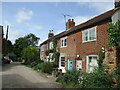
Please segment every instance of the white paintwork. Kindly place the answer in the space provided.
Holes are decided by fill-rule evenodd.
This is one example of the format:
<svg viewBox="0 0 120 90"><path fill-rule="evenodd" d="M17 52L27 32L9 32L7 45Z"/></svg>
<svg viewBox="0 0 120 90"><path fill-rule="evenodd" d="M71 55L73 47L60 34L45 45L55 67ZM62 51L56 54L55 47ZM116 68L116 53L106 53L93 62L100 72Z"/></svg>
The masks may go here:
<svg viewBox="0 0 120 90"><path fill-rule="evenodd" d="M62 70L62 73L66 73L65 67L61 66L61 57L66 57L64 56L60 56L59 59L59 68L57 68Z"/></svg>
<svg viewBox="0 0 120 90"><path fill-rule="evenodd" d="M62 46L62 39L64 41L65 39L67 39L67 36L60 39L61 40L61 48L67 47L67 41L66 41L66 46ZM63 43L65 43L65 42L63 42ZM64 44L63 45L64 45Z"/></svg>
<svg viewBox="0 0 120 90"><path fill-rule="evenodd" d="M88 55L86 58L86 72L90 73L91 72L95 69L94 68L98 67L97 59L93 58L94 57L98 58L97 57L99 56L97 55ZM92 58L91 62L89 64L89 57L93 57Z"/></svg>
<svg viewBox="0 0 120 90"><path fill-rule="evenodd" d="M78 70L82 70L82 60L76 60L76 69Z"/></svg>
<svg viewBox="0 0 120 90"><path fill-rule="evenodd" d="M93 41L96 41L97 39L97 26L94 26L94 27L87 29L83 31L82 32L82 43ZM92 29L95 28L95 35L96 39L92 40L89 39L89 31ZM84 41L83 38L84 37L83 34L85 32L88 31L88 41Z"/></svg>

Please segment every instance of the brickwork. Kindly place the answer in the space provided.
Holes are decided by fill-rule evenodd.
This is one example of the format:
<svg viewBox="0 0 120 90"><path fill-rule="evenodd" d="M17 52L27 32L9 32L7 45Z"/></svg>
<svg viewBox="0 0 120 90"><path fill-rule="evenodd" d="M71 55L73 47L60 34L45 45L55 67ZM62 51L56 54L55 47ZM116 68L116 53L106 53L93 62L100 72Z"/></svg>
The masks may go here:
<svg viewBox="0 0 120 90"><path fill-rule="evenodd" d="M107 73L111 73L117 65L119 62L120 64L120 47L108 47L110 48L106 48L105 53L105 58L104 63L105 69L109 72Z"/></svg>

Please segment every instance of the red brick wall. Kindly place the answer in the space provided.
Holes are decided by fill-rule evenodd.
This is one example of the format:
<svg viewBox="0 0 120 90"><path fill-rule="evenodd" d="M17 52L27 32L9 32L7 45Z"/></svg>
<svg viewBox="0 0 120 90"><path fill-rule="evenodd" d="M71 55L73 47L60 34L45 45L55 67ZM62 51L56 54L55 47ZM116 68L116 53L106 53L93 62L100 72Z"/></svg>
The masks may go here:
<svg viewBox="0 0 120 90"><path fill-rule="evenodd" d="M41 56L42 54L45 59L46 57L45 51L47 50L47 44L44 44L44 50L40 52Z"/></svg>
<svg viewBox="0 0 120 90"><path fill-rule="evenodd" d="M2 38L3 32L3 28L4 27L0 26L0 53L2 53L2 42L3 36Z"/></svg>
<svg viewBox="0 0 120 90"><path fill-rule="evenodd" d="M69 58L73 60L74 69L76 66L76 56L79 55L80 55L80 59L83 59L83 70L85 73L86 69L86 60L85 60L87 55L98 55L99 50L104 46L108 45L107 44L108 39L108 35L107 31L108 23L104 23L101 25L97 26L97 39L98 40L84 43L82 43L82 32L78 32L74 34L72 34L68 36L67 37L67 46L66 48L62 48L60 47L61 43L60 39L59 41L58 39L58 47L59 45L61 55L65 55L66 57L66 69L67 67L67 61Z"/></svg>

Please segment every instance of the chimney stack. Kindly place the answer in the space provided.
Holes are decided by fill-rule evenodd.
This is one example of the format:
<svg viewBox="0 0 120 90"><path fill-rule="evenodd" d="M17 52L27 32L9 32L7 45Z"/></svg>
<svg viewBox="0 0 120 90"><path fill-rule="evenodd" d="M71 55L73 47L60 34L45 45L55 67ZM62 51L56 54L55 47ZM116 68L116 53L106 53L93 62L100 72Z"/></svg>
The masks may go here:
<svg viewBox="0 0 120 90"><path fill-rule="evenodd" d="M54 36L53 30L49 30L48 38L50 38Z"/></svg>
<svg viewBox="0 0 120 90"><path fill-rule="evenodd" d="M120 7L120 0L115 0L115 8Z"/></svg>
<svg viewBox="0 0 120 90"><path fill-rule="evenodd" d="M72 19L68 19L68 21L66 23L66 30L70 29L70 28L75 26L75 24L74 19L70 20Z"/></svg>

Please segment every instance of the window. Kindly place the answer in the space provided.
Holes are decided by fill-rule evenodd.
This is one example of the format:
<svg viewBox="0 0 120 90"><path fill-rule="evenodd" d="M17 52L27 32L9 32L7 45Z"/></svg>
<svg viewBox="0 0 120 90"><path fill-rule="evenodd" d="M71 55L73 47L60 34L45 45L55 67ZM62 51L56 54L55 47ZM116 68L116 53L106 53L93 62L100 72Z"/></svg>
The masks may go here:
<svg viewBox="0 0 120 90"><path fill-rule="evenodd" d="M62 47L67 47L67 37L63 37L65 38L61 38L61 47L64 48Z"/></svg>
<svg viewBox="0 0 120 90"><path fill-rule="evenodd" d="M97 61L98 55L91 55L87 56L86 68L86 72L90 72L89 73L94 71L94 69L98 67L98 65Z"/></svg>
<svg viewBox="0 0 120 90"><path fill-rule="evenodd" d="M49 46L51 50L53 47L53 42L49 42L51 43L49 45L51 46Z"/></svg>
<svg viewBox="0 0 120 90"><path fill-rule="evenodd" d="M41 51L44 51L44 45L43 45L40 47Z"/></svg>
<svg viewBox="0 0 120 90"><path fill-rule="evenodd" d="M91 28L82 32L82 40L83 42L94 41L96 40L96 27L92 27L94 28Z"/></svg>
<svg viewBox="0 0 120 90"><path fill-rule="evenodd" d="M61 57L61 66L65 67L65 57Z"/></svg>

